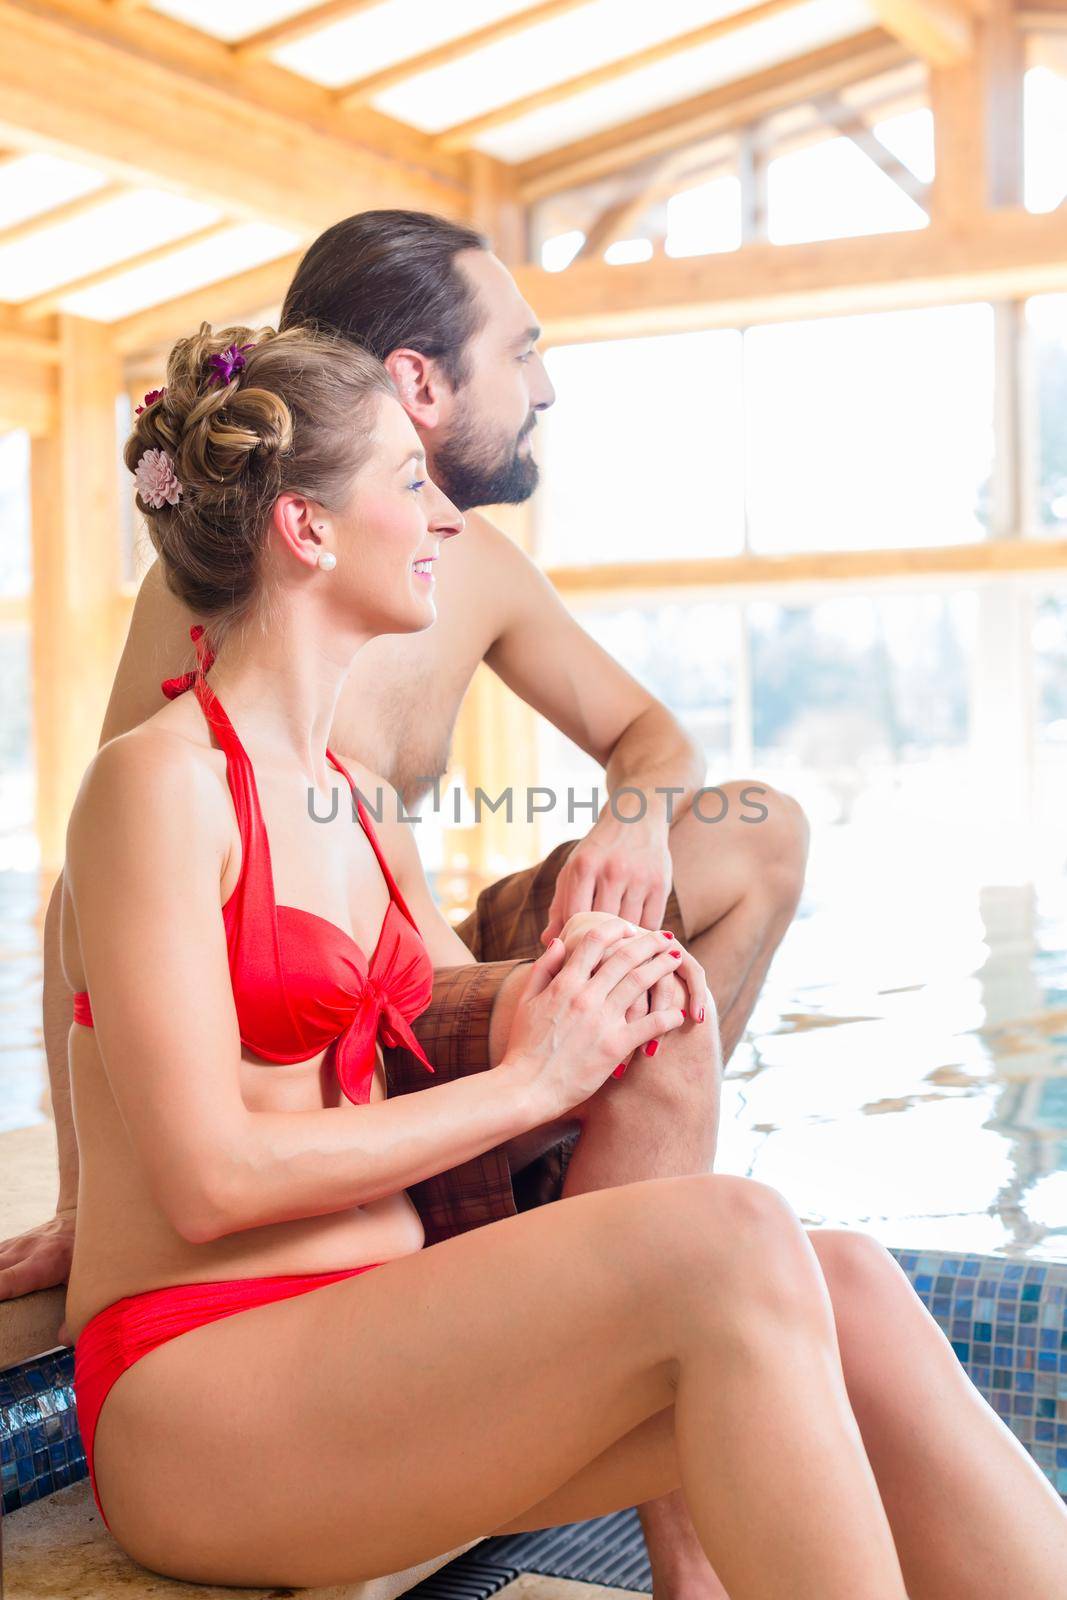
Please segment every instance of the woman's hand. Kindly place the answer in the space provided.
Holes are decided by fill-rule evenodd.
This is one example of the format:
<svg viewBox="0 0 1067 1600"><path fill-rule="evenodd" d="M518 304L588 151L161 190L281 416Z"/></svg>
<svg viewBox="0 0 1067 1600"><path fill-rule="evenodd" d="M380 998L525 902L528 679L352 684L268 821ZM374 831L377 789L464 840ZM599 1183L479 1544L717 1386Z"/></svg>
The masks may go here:
<svg viewBox="0 0 1067 1600"><path fill-rule="evenodd" d="M684 1020L680 1006L645 1012L628 1021L630 1009L681 963L685 954L674 940L645 930L620 938L614 917L607 926L587 928L569 952L561 940L553 940L543 955L534 962L514 1013L506 1055L514 1061L523 1060L551 1108L549 1116L561 1116L591 1097L639 1046L682 1025Z"/></svg>
<svg viewBox="0 0 1067 1600"><path fill-rule="evenodd" d="M675 971L668 972L650 992L637 996L625 1019L630 1022L652 1011L663 1011L680 1007L687 1019L696 1023L704 1020L711 1006L703 969L684 947L678 946L683 953ZM592 911L574 913L565 924L561 937L568 950L574 949L584 933L593 927L608 928L613 932L616 941L632 937L642 932L650 932L614 914ZM654 1055L658 1047L658 1038L647 1042L644 1047L646 1054ZM621 1062L612 1075L621 1078L628 1062Z"/></svg>

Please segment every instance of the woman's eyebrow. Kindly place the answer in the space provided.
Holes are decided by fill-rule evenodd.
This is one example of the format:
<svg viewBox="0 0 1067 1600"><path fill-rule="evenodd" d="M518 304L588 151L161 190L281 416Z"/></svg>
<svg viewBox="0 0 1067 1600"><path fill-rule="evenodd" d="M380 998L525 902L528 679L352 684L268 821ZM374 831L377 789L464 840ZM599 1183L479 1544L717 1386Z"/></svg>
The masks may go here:
<svg viewBox="0 0 1067 1600"><path fill-rule="evenodd" d="M420 464L424 464L426 460L426 454L424 450L419 449L408 453L402 460L397 469L399 471L407 467L410 462L414 461Z"/></svg>

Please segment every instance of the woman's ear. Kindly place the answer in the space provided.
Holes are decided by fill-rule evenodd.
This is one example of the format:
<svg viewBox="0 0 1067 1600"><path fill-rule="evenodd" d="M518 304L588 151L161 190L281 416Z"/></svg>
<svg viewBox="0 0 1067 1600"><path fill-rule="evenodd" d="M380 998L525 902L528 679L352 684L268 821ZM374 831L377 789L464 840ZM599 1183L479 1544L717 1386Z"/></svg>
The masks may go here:
<svg viewBox="0 0 1067 1600"><path fill-rule="evenodd" d="M400 400L413 423L420 428L434 428L441 420L440 406L442 381L434 361L411 349L402 348L393 351L385 359L384 364L397 389Z"/></svg>
<svg viewBox="0 0 1067 1600"><path fill-rule="evenodd" d="M326 519L307 499L295 493L285 492L276 500L272 513L272 523L284 546L303 564L312 567L317 566L319 553L323 545L322 535L327 531Z"/></svg>

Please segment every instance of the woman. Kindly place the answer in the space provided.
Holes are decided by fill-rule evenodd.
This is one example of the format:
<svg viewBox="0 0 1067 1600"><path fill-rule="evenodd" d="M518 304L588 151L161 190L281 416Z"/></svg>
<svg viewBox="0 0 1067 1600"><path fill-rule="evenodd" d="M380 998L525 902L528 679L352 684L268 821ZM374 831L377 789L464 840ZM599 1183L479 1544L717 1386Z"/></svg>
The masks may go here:
<svg viewBox="0 0 1067 1600"><path fill-rule="evenodd" d="M82 1160L78 1239L67 1299L79 1415L99 1506L121 1546L148 1567L192 1581L244 1584L335 1584L403 1569L483 1534L570 1522L684 1487L698 1535L733 1600L770 1596L903 1600L902 1548L913 1600L935 1593L921 1552L938 1547L958 1569L959 1594L1052 1593L1053 1563L1067 1554L1067 1514L1032 1463L965 1382L945 1341L910 1329L912 1386L962 1401L961 1426L1012 1501L1011 1517L977 1519L949 1463L927 1488L953 1531L935 1536L896 1484L874 1479L881 1414L868 1407L863 1438L850 1402L821 1261L787 1205L763 1185L721 1176L664 1179L585 1194L450 1238L428 1252L405 1186L579 1109L639 1046L683 1026L680 991L706 1004L700 969L657 931L625 929L614 917L577 924L520 974L486 1072L386 1099L376 1039L418 1048L409 1025L430 1000L435 914L408 831L391 829L388 860L360 794L374 795L374 775L346 772L325 747L337 693L355 654L370 638L432 624L432 560L463 519L419 472L422 450L382 368L353 346L301 331L203 330L171 352L166 390L146 404L125 450L169 583L207 624L197 673L169 685L172 704L99 751L83 780L67 834L63 967L78 996L70 1047L73 1102Z"/></svg>

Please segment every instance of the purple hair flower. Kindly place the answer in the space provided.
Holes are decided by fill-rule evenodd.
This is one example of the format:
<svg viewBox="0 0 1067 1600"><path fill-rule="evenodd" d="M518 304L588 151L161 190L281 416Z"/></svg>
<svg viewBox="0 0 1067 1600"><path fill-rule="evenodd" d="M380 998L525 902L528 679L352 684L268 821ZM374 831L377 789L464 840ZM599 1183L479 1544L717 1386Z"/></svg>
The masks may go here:
<svg viewBox="0 0 1067 1600"><path fill-rule="evenodd" d="M150 390L144 397L143 403L135 408L135 415L140 415L159 400L165 397L167 392L166 387L155 390Z"/></svg>
<svg viewBox="0 0 1067 1600"><path fill-rule="evenodd" d="M235 372L243 369L246 365L244 352L254 349L254 344L250 343L238 347L235 343L229 346L226 351L212 355L208 363L214 370L213 382L217 378L220 383L225 384L231 381Z"/></svg>

